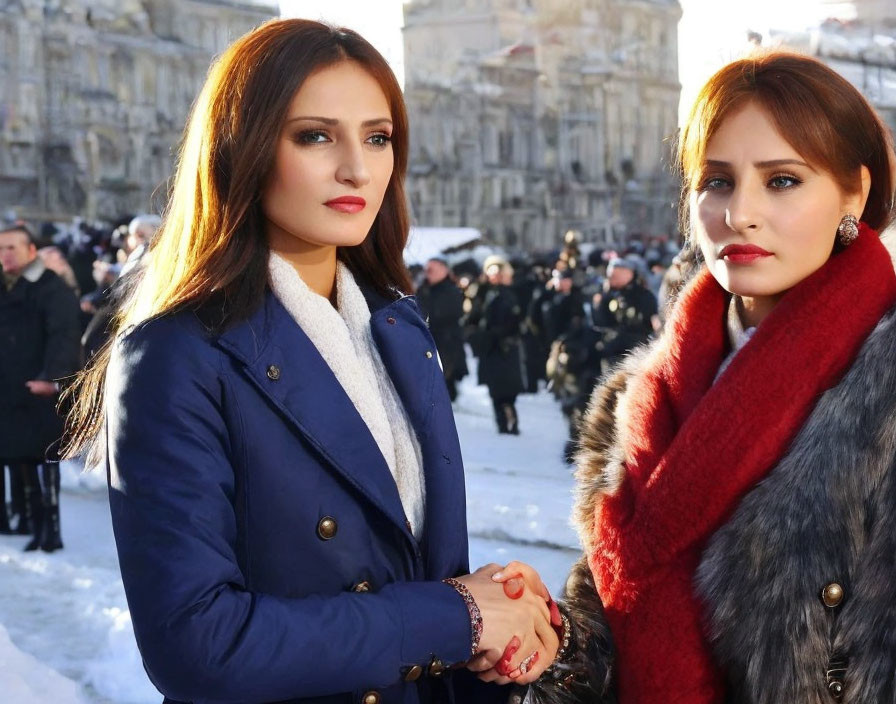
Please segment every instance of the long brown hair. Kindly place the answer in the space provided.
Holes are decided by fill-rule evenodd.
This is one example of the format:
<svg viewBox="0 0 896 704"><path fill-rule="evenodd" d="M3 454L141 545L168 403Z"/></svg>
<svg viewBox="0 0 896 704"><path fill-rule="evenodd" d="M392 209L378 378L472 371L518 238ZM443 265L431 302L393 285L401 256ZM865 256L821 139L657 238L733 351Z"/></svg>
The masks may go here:
<svg viewBox="0 0 896 704"><path fill-rule="evenodd" d="M676 160L682 181L681 208L681 225L683 234L689 231L689 194L702 169L708 143L725 118L749 102L754 102L766 112L784 139L809 162L829 172L845 194L860 191L860 166L867 166L871 177L871 188L861 219L875 229L882 230L892 221L894 191L892 142L887 129L865 98L844 78L823 63L811 57L792 52L778 50L759 53L726 65L707 82L697 97L679 137Z"/></svg>
<svg viewBox="0 0 896 704"><path fill-rule="evenodd" d="M273 164L276 146L292 97L313 72L347 59L358 63L376 79L390 104L394 169L379 212L365 241L356 247L338 249L337 254L357 279L387 296L394 289L408 292L412 287L402 258L409 227L404 184L408 151L407 115L400 88L384 57L356 32L302 19L270 20L234 42L214 63L192 110L181 144L176 172L163 222L143 262L123 283L110 333L112 341L122 328L187 308L214 310L213 315L202 317L217 331L247 318L263 301L267 280L268 245L259 197ZM74 401L68 420L65 454L70 457L88 450L91 465L101 457L105 375L111 352L111 340L78 377L67 393Z"/></svg>

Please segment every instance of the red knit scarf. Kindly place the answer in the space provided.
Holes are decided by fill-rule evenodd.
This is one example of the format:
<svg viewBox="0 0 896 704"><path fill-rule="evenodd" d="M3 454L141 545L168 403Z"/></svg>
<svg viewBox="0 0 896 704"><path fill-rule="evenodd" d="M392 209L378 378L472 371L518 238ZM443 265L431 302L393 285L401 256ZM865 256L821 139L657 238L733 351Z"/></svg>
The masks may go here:
<svg viewBox="0 0 896 704"><path fill-rule="evenodd" d="M704 269L683 293L662 342L648 362L645 373L631 380L618 423L627 472L621 488L596 508L595 550L589 559L617 649L616 674L621 704L713 704L724 700L723 676L714 664L701 624L701 610L692 583L702 549L711 535L727 521L743 496L779 462L822 394L840 381L873 328L896 300L896 277L888 254L875 233L862 224L859 238L784 296L714 385L714 378L729 349L725 323L729 296ZM745 594L743 598L760 600L760 595Z"/></svg>

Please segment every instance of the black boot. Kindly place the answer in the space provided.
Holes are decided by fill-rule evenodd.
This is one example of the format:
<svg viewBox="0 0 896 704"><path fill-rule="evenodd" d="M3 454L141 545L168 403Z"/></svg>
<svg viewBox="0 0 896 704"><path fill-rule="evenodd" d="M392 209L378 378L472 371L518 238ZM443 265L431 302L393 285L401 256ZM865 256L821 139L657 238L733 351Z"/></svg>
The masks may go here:
<svg viewBox="0 0 896 704"><path fill-rule="evenodd" d="M43 510L42 493L36 465L23 465L21 469L21 476L24 494L24 512L20 520L20 528L25 525L33 536L24 548L24 551L34 551L40 547L43 521Z"/></svg>
<svg viewBox="0 0 896 704"><path fill-rule="evenodd" d="M0 534L4 534L8 535L13 533L9 522L9 518L6 501L6 483L5 479L6 473L6 468L0 463Z"/></svg>
<svg viewBox="0 0 896 704"><path fill-rule="evenodd" d="M42 465L43 480L41 484L42 488L43 508L43 521L40 544L40 549L45 552L51 552L62 549L59 500L60 492L60 475L59 464L54 462Z"/></svg>
<svg viewBox="0 0 896 704"><path fill-rule="evenodd" d="M39 548L45 552L51 552L62 549L62 537L59 522L59 465L55 463L40 465L40 477L41 519L39 525L39 530L25 547L25 550L35 550Z"/></svg>
<svg viewBox="0 0 896 704"><path fill-rule="evenodd" d="M519 435L519 427L518 416L513 402L503 404L503 410L506 420L506 431L508 434Z"/></svg>
<svg viewBox="0 0 896 704"><path fill-rule="evenodd" d="M24 477L26 470L26 466L19 464L9 466L9 475L11 506L10 516L15 515L17 518L17 524L14 533L20 535L31 535L34 531L26 516L24 484Z"/></svg>
<svg viewBox="0 0 896 704"><path fill-rule="evenodd" d="M507 426L507 417L504 411L503 404L500 400L492 399L495 418L499 434L506 434L509 432Z"/></svg>

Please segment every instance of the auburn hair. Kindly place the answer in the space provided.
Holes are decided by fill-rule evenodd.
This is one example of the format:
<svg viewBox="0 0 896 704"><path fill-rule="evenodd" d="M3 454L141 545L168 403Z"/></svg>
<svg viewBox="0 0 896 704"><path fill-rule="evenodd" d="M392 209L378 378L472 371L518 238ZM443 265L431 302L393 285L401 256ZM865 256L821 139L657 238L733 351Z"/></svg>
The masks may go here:
<svg viewBox="0 0 896 704"><path fill-rule="evenodd" d="M394 166L382 204L366 239L359 246L338 248L337 255L359 281L388 296L395 291L409 292L412 288L402 255L410 227L404 185L408 154L408 120L400 86L383 56L356 32L304 19L277 19L262 24L230 45L211 67L203 87L192 108L179 151L175 176L161 225L140 265L116 286L116 314L110 327L110 341L77 377L67 393L74 403L67 422L65 453L69 457L88 450L90 463L100 459L105 397L105 375L114 338L125 327L187 308L199 310L212 329L218 331L247 318L264 301L269 253L260 196L273 166L276 147L293 97L311 73L343 61L355 61L378 82L389 104L393 126L391 138Z"/></svg>
<svg viewBox="0 0 896 704"><path fill-rule="evenodd" d="M682 182L680 210L682 233L689 233L689 196L701 174L709 141L726 118L751 101L764 110L784 139L809 163L828 172L844 193L857 193L861 188L860 167L867 166L871 177L870 191L861 219L874 229L883 230L893 218L894 166L893 144L889 132L866 99L846 79L817 59L793 52L777 50L758 53L730 63L713 75L701 90L679 135L676 162Z"/></svg>

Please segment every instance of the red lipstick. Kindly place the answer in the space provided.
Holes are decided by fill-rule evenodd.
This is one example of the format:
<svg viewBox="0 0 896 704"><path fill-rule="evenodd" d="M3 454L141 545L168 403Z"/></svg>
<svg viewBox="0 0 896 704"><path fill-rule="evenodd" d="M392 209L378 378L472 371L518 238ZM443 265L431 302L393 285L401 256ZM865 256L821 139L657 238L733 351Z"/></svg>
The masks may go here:
<svg viewBox="0 0 896 704"><path fill-rule="evenodd" d="M357 213L364 209L366 202L363 198L355 196L343 196L326 202L325 205L337 211L345 213Z"/></svg>
<svg viewBox="0 0 896 704"><path fill-rule="evenodd" d="M736 264L749 264L761 259L772 255L772 253L758 246L749 244L732 244L724 247L720 252L719 257L728 262Z"/></svg>

